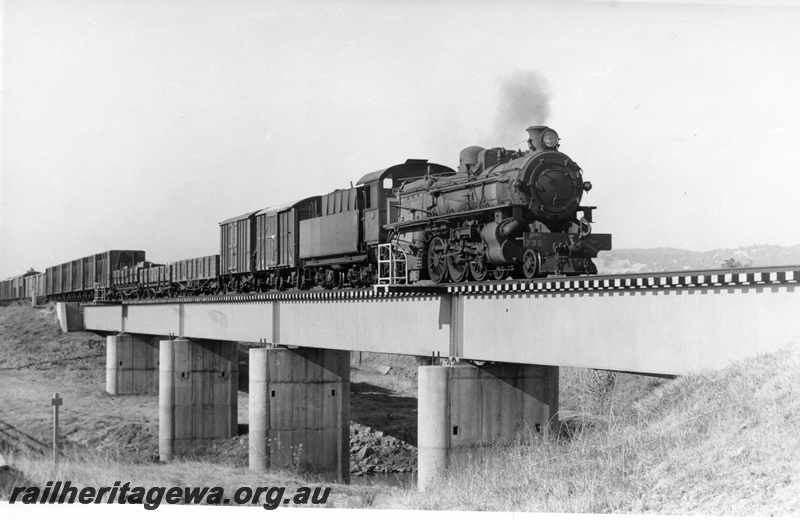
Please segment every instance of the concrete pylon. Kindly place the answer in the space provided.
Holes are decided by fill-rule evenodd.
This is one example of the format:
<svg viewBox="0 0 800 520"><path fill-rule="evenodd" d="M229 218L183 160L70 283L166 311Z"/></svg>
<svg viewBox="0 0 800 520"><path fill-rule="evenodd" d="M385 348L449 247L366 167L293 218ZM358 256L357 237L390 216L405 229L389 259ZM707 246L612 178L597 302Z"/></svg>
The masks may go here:
<svg viewBox="0 0 800 520"><path fill-rule="evenodd" d="M418 372L418 488L423 491L431 479L454 462L479 454L482 449L518 440L524 441L526 437L549 428L554 431L558 429L558 367L534 365L496 364L479 367L467 363L447 366L420 366Z"/></svg>
<svg viewBox="0 0 800 520"><path fill-rule="evenodd" d="M108 336L106 340L106 392L112 395L153 394L158 393L159 340L156 336L135 335L123 334Z"/></svg>
<svg viewBox="0 0 800 520"><path fill-rule="evenodd" d="M159 341L159 455L161 460L165 461L209 440L236 436L238 427L237 406L238 388L238 344L232 342L201 340L176 339Z"/></svg>
<svg viewBox="0 0 800 520"><path fill-rule="evenodd" d="M349 400L350 394L349 351L342 351L302 348L295 349L279 348L252 348L250 352L249 403L249 464L252 471L262 472L270 468L293 468L322 475L327 478L349 483Z"/></svg>
<svg viewBox="0 0 800 520"><path fill-rule="evenodd" d="M76 332L84 330L83 321L83 316L80 303L70 302L56 302L56 313L63 333Z"/></svg>

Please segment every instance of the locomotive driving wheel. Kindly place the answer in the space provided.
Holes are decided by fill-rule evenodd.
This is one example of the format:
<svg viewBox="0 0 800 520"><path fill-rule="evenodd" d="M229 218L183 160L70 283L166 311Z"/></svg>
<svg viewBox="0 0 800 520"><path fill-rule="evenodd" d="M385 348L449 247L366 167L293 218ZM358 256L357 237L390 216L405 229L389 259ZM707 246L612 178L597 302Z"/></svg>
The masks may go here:
<svg viewBox="0 0 800 520"><path fill-rule="evenodd" d="M478 282L480 282L486 279L489 272L487 268L486 264L481 261L474 261L469 263L469 271L472 279Z"/></svg>
<svg viewBox="0 0 800 520"><path fill-rule="evenodd" d="M431 280L436 283L442 283L447 281L448 271L447 260L444 255L447 248L447 244L441 237L434 237L429 244L427 254L427 262L428 272Z"/></svg>
<svg viewBox="0 0 800 520"><path fill-rule="evenodd" d="M466 280L470 265L460 254L454 254L454 255L447 257L447 262L448 272L451 280L456 283L459 283Z"/></svg>
<svg viewBox="0 0 800 520"><path fill-rule="evenodd" d="M541 267L541 258L538 252L531 249L526 249L523 256L522 273L526 279L533 279L538 275Z"/></svg>

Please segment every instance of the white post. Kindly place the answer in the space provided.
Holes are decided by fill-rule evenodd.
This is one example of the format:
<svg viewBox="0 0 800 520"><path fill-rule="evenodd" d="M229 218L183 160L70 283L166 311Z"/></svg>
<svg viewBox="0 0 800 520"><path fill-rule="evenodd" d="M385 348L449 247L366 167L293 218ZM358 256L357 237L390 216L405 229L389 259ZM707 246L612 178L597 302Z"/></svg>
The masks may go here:
<svg viewBox="0 0 800 520"><path fill-rule="evenodd" d="M53 464L55 468L57 462L58 440L58 412L59 406L63 404L63 399L59 397L59 393L55 393L51 403L53 407Z"/></svg>

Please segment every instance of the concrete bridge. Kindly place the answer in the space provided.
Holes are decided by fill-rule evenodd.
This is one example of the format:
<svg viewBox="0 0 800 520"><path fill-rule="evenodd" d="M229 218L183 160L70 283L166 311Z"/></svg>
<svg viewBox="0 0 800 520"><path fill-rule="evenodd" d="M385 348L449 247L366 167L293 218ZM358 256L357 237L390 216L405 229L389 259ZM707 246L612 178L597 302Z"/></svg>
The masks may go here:
<svg viewBox="0 0 800 520"><path fill-rule="evenodd" d="M796 321L800 313L800 266L727 271L688 272L486 283L463 286L276 293L132 301L82 306L83 328L107 334L107 392L114 394L158 392L160 397L160 456L165 460L197 443L236 434L237 342L254 342L267 347L250 349L250 467L260 472L270 467L298 466L345 481L349 479L349 352L364 351L445 358L444 365L419 367L419 483L421 487L454 457L558 423L558 366L586 367L648 374L679 375L706 369L720 369L739 359L778 349L800 336ZM65 319L70 309L61 303Z"/></svg>

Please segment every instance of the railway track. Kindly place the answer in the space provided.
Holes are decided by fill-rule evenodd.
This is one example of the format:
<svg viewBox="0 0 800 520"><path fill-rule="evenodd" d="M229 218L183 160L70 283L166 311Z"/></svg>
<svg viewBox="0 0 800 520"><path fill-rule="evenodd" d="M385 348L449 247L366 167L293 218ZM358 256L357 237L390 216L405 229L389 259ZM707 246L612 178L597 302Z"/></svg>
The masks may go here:
<svg viewBox="0 0 800 520"><path fill-rule="evenodd" d="M112 304L140 305L170 303L200 303L309 300L364 300L408 296L422 296L438 294L505 293L579 292L623 291L739 287L753 286L760 287L800 284L800 265L734 269L723 269L581 276L577 277L554 277L526 280L510 280L437 285L381 286L353 289L299 291L295 290L258 293L142 299L94 303L99 305Z"/></svg>

